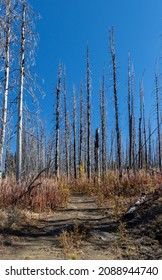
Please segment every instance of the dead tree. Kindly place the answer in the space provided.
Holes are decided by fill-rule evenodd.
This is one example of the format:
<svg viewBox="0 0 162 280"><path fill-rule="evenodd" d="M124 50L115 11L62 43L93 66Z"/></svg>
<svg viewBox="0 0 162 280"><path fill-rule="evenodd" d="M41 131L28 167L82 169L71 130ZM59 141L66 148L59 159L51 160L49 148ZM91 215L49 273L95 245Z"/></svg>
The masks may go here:
<svg viewBox="0 0 162 280"><path fill-rule="evenodd" d="M90 71L89 54L89 49L87 45L87 64L86 75L87 81L86 85L87 89L87 167L88 179L91 179L91 86Z"/></svg>
<svg viewBox="0 0 162 280"><path fill-rule="evenodd" d="M87 162L88 154L87 149L88 145L87 144L87 106L86 106L87 104L85 103L85 107L83 104L83 157L84 167L83 165L84 169L84 173L88 174L86 173L88 173L87 170Z"/></svg>
<svg viewBox="0 0 162 280"><path fill-rule="evenodd" d="M59 147L60 139L59 141L60 129L60 103L61 85L62 67L63 66L59 65L58 78L58 83L56 89L56 115L55 132L55 174L58 179L60 174L59 157Z"/></svg>
<svg viewBox="0 0 162 280"><path fill-rule="evenodd" d="M35 95L35 89L40 90L40 88L35 81L35 77L34 73L31 73L31 68L35 63L34 55L35 51L35 48L37 44L37 38L34 32L34 20L35 16L33 12L31 7L26 0L22 0L17 2L17 18L20 22L20 39L19 46L20 44L19 58L18 56L19 62L19 79L18 84L17 107L17 128L16 151L16 178L17 182L21 181L22 175L22 140L23 120L24 110L25 114L29 114L30 110L25 108L27 108L27 104L25 104L25 92L27 93L28 97L27 103L29 104L29 99L31 95L33 105L34 104L38 103L37 99ZM37 115L37 111L34 115L33 113L32 116Z"/></svg>
<svg viewBox="0 0 162 280"><path fill-rule="evenodd" d="M113 171L114 168L114 144L115 132L113 128L111 131L111 135L110 150L110 166Z"/></svg>
<svg viewBox="0 0 162 280"><path fill-rule="evenodd" d="M76 91L74 86L73 88L73 140L74 156L74 177L76 180L77 176L77 164L76 160L77 162L76 157L77 159L76 154Z"/></svg>
<svg viewBox="0 0 162 280"><path fill-rule="evenodd" d="M28 172L28 168L27 170L28 164L27 159L28 159L27 138L27 122L25 118L24 118L23 122L22 133L22 159L23 157L22 166L22 175L23 177L27 176Z"/></svg>
<svg viewBox="0 0 162 280"><path fill-rule="evenodd" d="M3 163L4 147L6 131L7 118L8 100L9 84L10 64L10 50L11 30L11 10L10 12L11 5L11 1L9 0L5 2L6 23L5 32L5 55L4 53L5 58L4 83L4 91L3 95L2 112L1 126L0 133L0 180L2 177L2 169Z"/></svg>
<svg viewBox="0 0 162 280"><path fill-rule="evenodd" d="M136 151L136 122L134 108L134 68L132 64L131 75L131 130L132 138L131 136L132 148L131 167L133 162L134 163L133 166L134 172L136 168L136 162L134 162Z"/></svg>
<svg viewBox="0 0 162 280"><path fill-rule="evenodd" d="M162 170L162 166L161 151L161 140L160 125L161 121L160 120L160 108L159 103L160 105L159 94L159 87L158 74L156 70L155 77L155 82L156 98L156 115L157 121L158 137L158 164L160 171Z"/></svg>
<svg viewBox="0 0 162 280"><path fill-rule="evenodd" d="M148 162L147 149L147 142L146 127L146 122L145 115L145 111L144 100L143 103L143 128L144 142L145 146L144 144L144 152L145 166L147 171L148 166Z"/></svg>
<svg viewBox="0 0 162 280"><path fill-rule="evenodd" d="M70 132L69 141L69 168L70 176L71 178L74 174L74 167L73 169L74 165L74 161L73 159L74 155L73 138L72 132L73 134L73 128L70 122L69 127L69 134Z"/></svg>
<svg viewBox="0 0 162 280"><path fill-rule="evenodd" d="M22 130L23 118L22 120L23 114L23 101L24 83L24 79L25 71L24 73L25 59L25 32L26 12L26 6L25 2L23 3L22 14L21 34L21 39L20 58L20 81L19 85L18 102L18 112L17 131L17 139L16 158L16 179L18 183L21 179L22 171Z"/></svg>
<svg viewBox="0 0 162 280"><path fill-rule="evenodd" d="M83 109L84 105L83 104L83 93L82 82L80 85L80 118L79 122L80 120L79 135L79 171L81 174L81 169L83 165L83 160L84 162L83 157L83 131L84 127L83 118L83 113L84 115Z"/></svg>
<svg viewBox="0 0 162 280"><path fill-rule="evenodd" d="M94 146L94 150L95 166L95 175L97 176L97 180L101 179L100 178L100 130L98 129L96 129L95 137Z"/></svg>
<svg viewBox="0 0 162 280"><path fill-rule="evenodd" d="M5 176L13 177L11 176L15 175L15 157L9 148L7 146L6 151L5 166Z"/></svg>
<svg viewBox="0 0 162 280"><path fill-rule="evenodd" d="M142 142L143 144L142 137L142 121L143 113L142 115L143 109L143 95L144 91L143 86L143 77L140 85L140 110L139 125L139 148L138 146L139 151L138 156L138 168L141 169L142 169L143 165L143 151L142 146L143 146Z"/></svg>
<svg viewBox="0 0 162 280"><path fill-rule="evenodd" d="M130 61L130 53L128 53L128 121L129 137L129 168L131 167L132 159L132 120L131 103L131 78Z"/></svg>
<svg viewBox="0 0 162 280"><path fill-rule="evenodd" d="M128 143L129 143L128 139L126 139L126 144L125 157L125 165L127 169L128 172L129 170L129 147Z"/></svg>
<svg viewBox="0 0 162 280"><path fill-rule="evenodd" d="M38 116L37 125L37 151L38 149L37 155L38 161L37 166L38 170L37 171L38 173L43 169L45 168L45 126L43 122L40 118L40 116Z"/></svg>
<svg viewBox="0 0 162 280"><path fill-rule="evenodd" d="M66 81L66 74L64 70L64 118L65 134L65 157L66 167L66 171L67 179L69 179L69 137L68 120L67 103L67 98Z"/></svg>
<svg viewBox="0 0 162 280"><path fill-rule="evenodd" d="M148 168L151 168L152 166L152 144L151 129L151 121L149 117L148 128L149 138L149 142L148 147L149 145L148 150Z"/></svg>
<svg viewBox="0 0 162 280"><path fill-rule="evenodd" d="M121 178L122 174L121 156L121 144L120 137L119 120L119 115L118 102L117 85L117 61L115 52L114 37L114 29L113 26L110 32L110 48L112 61L113 73L113 91L114 97L115 115L115 124L116 134L117 152L117 164L120 176Z"/></svg>
<svg viewBox="0 0 162 280"><path fill-rule="evenodd" d="M102 174L104 177L104 175L106 171L106 153L107 155L106 146L106 120L105 103L105 78L104 74L103 74L101 90L100 91L100 110L101 126L101 142L102 140L101 144L102 150L101 148L102 154Z"/></svg>

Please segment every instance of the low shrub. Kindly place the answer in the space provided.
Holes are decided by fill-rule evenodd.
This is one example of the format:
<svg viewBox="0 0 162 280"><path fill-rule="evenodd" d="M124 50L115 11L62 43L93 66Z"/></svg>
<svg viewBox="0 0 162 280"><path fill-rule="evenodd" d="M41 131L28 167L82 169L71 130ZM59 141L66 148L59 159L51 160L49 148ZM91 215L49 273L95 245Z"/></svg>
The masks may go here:
<svg viewBox="0 0 162 280"><path fill-rule="evenodd" d="M21 184L16 184L15 180L11 179L5 179L1 181L0 190L0 208L2 209L16 204L17 207L21 209L26 209L37 212L43 212L49 210L54 210L59 207L65 207L68 201L69 195L70 195L69 188L64 178L57 180L54 178L41 178L41 181L35 182L33 188L28 190L27 186L29 185L25 182Z"/></svg>

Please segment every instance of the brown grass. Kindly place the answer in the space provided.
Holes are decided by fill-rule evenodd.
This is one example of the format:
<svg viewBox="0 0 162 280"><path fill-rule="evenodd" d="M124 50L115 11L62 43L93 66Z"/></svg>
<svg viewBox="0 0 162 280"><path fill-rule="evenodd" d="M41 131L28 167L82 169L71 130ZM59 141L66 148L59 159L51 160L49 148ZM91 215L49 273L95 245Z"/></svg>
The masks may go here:
<svg viewBox="0 0 162 280"><path fill-rule="evenodd" d="M76 225L75 224L74 230L70 232L65 231L64 230L60 236L60 242L63 248L64 257L68 259L79 259L82 252L81 253L81 249L82 241L85 235L84 232L80 232L79 229L80 228Z"/></svg>
<svg viewBox="0 0 162 280"><path fill-rule="evenodd" d="M17 208L32 211L39 213L46 212L62 207L66 207L70 196L72 192L90 195L96 198L96 203L103 205L107 199L112 200L112 206L117 214L127 207L127 203L124 202L132 202L132 200L140 195L144 192L153 192L156 186L162 184L162 174L156 174L152 175L144 171L137 172L136 174L130 172L129 174L124 173L122 179L119 179L118 172L110 171L103 176L102 180L98 181L93 178L90 182L87 178L84 173L80 178L67 181L66 177L62 177L58 180L54 177L42 177L37 180L34 188L19 200L18 198L24 193L25 193L29 184L27 180L21 184L16 184L15 179L11 178L3 179L0 184L0 208L3 209L13 206L15 200L18 199L16 206Z"/></svg>
<svg viewBox="0 0 162 280"><path fill-rule="evenodd" d="M25 181L21 184L16 184L15 179L6 179L2 180L0 187L0 208L3 209L7 208L10 206L15 206L15 201L18 199L16 206L21 209L24 209L40 213L45 211L57 209L55 208L60 207L66 207L70 193L66 183L65 179L61 179L58 181L54 178L41 178L41 184L35 187L29 192L27 192L20 200L18 198L27 191L28 184ZM37 183L34 184L37 185Z"/></svg>

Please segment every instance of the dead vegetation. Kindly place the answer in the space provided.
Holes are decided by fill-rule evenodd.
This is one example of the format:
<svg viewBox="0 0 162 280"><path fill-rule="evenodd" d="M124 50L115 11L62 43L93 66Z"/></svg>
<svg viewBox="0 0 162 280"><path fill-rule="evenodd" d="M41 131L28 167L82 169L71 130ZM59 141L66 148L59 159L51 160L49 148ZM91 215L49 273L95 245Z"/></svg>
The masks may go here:
<svg viewBox="0 0 162 280"><path fill-rule="evenodd" d="M28 194L24 195L16 205L11 203L25 191L25 185L16 185L14 181L6 179L1 182L0 203L1 207L0 216L0 249L1 259L162 259L162 205L161 188L159 187L162 182L162 176L159 174L151 175L142 171L135 175L131 174L126 174L119 180L115 173L111 172L106 175L101 183L88 182L84 177L79 180L71 180L67 183L64 178L57 180L43 177L39 178L41 185L37 186ZM129 208L136 203L143 193L149 198L137 208L131 217L124 216Z"/></svg>

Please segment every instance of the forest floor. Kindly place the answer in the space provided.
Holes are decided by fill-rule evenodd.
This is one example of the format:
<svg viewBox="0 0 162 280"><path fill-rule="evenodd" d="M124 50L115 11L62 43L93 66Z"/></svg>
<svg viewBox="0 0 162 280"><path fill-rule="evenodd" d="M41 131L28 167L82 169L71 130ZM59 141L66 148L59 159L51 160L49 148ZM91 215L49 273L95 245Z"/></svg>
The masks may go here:
<svg viewBox="0 0 162 280"><path fill-rule="evenodd" d="M151 205L147 205L140 210L131 220L123 222L115 213L110 201L108 199L102 206L96 203L93 197L76 193L71 195L70 200L66 208L62 209L58 209L54 212L46 214L38 214L27 211L21 211L11 210L10 214L3 211L0 212L0 259L5 260L10 259L14 260L19 259L25 260L38 259L43 259L47 260L52 259L89 259L93 260L98 259L146 259L162 259L162 197L154 201Z"/></svg>

